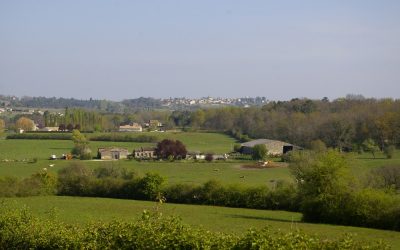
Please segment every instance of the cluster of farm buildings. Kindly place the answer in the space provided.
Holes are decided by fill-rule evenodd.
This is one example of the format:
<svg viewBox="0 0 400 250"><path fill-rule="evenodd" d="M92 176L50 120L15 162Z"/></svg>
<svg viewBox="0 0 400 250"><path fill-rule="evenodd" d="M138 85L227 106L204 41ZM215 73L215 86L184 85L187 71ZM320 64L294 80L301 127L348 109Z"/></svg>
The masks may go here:
<svg viewBox="0 0 400 250"><path fill-rule="evenodd" d="M105 148L98 148L98 158L104 160L112 160L125 159L131 156L136 159L156 159L157 157L155 152L155 148L145 148L135 149L131 155L127 148L115 147L109 147ZM246 154L252 154L252 149L255 145L264 144L266 147L270 156L280 156L290 151L295 150L300 150L301 148L292 144L280 141L275 140L263 139L255 140L241 144L241 153ZM187 159L205 160L205 155L200 152L189 152L186 156ZM213 160L222 160L228 158L227 154L220 155L212 154Z"/></svg>

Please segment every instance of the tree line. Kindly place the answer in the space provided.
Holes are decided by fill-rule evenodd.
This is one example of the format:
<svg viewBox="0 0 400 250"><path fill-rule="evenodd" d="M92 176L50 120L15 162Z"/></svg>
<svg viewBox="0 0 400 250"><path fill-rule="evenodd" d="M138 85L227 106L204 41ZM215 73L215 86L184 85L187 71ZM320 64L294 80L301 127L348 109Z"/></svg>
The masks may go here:
<svg viewBox="0 0 400 250"><path fill-rule="evenodd" d="M400 146L400 100L386 99L367 99L356 96L347 97L330 101L326 98L321 100L295 99L288 101L269 102L262 107L253 107L245 108L233 107L202 109L191 111L137 111L120 114L110 113L102 113L85 109L67 108L64 114L57 114L46 112L43 116L36 114L27 117L44 126L60 126L66 130L79 129L83 131L116 131L121 124L137 122L143 124L149 120L154 119L158 120L164 124L164 129L179 128L185 130L209 130L229 133L240 141L247 141L253 138L264 138L281 140L305 147L310 147L313 141L320 140L330 147L342 150L359 150L368 145L369 148L378 147L381 151L390 146ZM20 116L16 116L13 120L5 119L5 126L12 127Z"/></svg>
<svg viewBox="0 0 400 250"><path fill-rule="evenodd" d="M287 101L270 102L262 107L238 108L232 107L215 109L199 110L193 112L183 111L172 112L171 117L175 125L187 129L204 129L226 131L242 141L250 140L250 138L264 138L281 140L305 147L309 147L312 141L321 140L329 147L345 150L358 150L366 140L372 140L381 150L390 145L400 146L400 100L384 99L364 99L349 97L331 101L325 100L294 99Z"/></svg>

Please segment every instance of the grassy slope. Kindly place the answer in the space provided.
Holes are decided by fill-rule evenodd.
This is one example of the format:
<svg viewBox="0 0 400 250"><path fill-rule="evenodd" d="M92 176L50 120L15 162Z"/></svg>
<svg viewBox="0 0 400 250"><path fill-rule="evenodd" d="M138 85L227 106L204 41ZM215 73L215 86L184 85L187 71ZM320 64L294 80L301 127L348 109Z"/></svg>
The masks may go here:
<svg viewBox="0 0 400 250"><path fill-rule="evenodd" d="M317 234L323 237L332 238L336 238L340 235L346 233L356 234L355 238L359 240L368 240L383 239L391 244L394 249L400 249L400 232L362 228L318 224L300 223L301 214L292 212L245 209L190 205L168 204L164 204L159 207L159 211L166 215L173 215L180 216L185 223L196 225L200 225L209 230L227 232L243 233L250 228L261 228L267 226L274 230L278 230L289 231L295 229L301 229L308 233ZM7 201L14 201L18 207L26 205L41 216L49 216L53 210L59 219L68 223L83 223L96 220L109 221L113 219L117 219L128 220L138 218L144 209L151 210L156 210L156 203L152 202L97 198L65 197L50 196L46 197L10 198L4 199Z"/></svg>

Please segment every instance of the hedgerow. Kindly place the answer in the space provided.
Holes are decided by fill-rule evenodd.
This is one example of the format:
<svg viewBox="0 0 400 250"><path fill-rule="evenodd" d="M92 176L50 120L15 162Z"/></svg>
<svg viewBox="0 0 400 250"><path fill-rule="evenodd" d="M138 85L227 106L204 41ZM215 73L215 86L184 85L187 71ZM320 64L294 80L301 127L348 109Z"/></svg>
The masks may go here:
<svg viewBox="0 0 400 250"><path fill-rule="evenodd" d="M42 219L32 215L28 209L11 209L3 204L0 215L0 249L333 249L391 249L385 242L358 242L348 235L335 240L322 239L312 235L308 235L300 231L294 231L287 233L267 229L257 230L250 230L245 234L241 236L230 234L212 232L199 228L191 227L184 224L177 217L162 217L160 213L143 212L141 219L129 222L123 221L114 221L106 223L90 223L79 227L66 224L52 218Z"/></svg>

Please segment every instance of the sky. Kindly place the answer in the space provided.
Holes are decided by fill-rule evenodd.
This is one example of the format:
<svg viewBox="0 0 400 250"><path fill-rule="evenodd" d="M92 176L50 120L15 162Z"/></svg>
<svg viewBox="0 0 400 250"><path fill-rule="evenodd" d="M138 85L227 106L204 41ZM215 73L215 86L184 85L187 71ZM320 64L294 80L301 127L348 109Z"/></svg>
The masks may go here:
<svg viewBox="0 0 400 250"><path fill-rule="evenodd" d="M304 97L314 99L343 97L347 94L360 94L366 97L385 98L400 98L400 0L343 0L329 1L301 0L283 1L187 0L128 0L124 1L104 0L46 0L0 0L0 95L90 98L116 100L143 97L167 98L172 97L227 97L264 96L271 100L285 100Z"/></svg>

